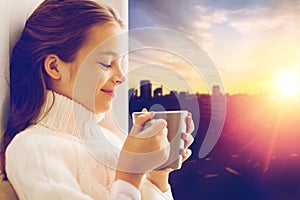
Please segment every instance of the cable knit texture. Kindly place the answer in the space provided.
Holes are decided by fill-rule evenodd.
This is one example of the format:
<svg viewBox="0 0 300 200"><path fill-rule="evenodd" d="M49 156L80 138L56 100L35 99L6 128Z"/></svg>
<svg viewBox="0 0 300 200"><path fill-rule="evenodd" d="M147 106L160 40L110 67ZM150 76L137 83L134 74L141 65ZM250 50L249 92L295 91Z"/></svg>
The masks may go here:
<svg viewBox="0 0 300 200"><path fill-rule="evenodd" d="M37 124L29 127L25 130L21 132L13 139L6 152L6 170L9 179L21 200L52 200L59 199L76 200L109 199L117 193L123 193L129 197L136 197L123 199L153 199L154 195L158 199L173 199L171 192L163 193L154 186L148 183L144 180L141 186L142 192L142 196L134 187L126 186L127 183L119 183L117 190L112 188L115 174L115 168L117 164L119 153L123 143L117 136L108 130L97 125L104 115L97 115L76 102L54 92L48 90L46 102L43 107ZM122 184L126 189L131 187L130 191L122 191Z"/></svg>

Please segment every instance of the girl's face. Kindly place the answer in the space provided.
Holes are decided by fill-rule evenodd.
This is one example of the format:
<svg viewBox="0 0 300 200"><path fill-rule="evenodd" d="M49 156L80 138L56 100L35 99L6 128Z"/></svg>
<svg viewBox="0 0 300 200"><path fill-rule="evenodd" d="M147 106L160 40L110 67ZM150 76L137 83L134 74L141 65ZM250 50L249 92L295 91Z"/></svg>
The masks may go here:
<svg viewBox="0 0 300 200"><path fill-rule="evenodd" d="M115 97L117 88L125 80L123 69L123 57L120 57L118 52L122 43L118 37L113 37L121 33L121 28L118 24L108 23L103 25L95 26L90 30L87 40L83 46L76 55L76 58L73 62L69 63L70 70L69 84L65 84L65 88L67 93L66 95L80 103L89 109L97 113L106 112L111 109L113 97Z"/></svg>

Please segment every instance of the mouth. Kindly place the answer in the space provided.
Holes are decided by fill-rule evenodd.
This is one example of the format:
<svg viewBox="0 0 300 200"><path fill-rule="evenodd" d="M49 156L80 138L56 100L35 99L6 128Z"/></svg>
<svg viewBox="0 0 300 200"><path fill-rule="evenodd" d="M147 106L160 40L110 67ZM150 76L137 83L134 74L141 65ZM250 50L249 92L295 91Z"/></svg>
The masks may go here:
<svg viewBox="0 0 300 200"><path fill-rule="evenodd" d="M105 89L101 89L101 91L105 93L111 97L115 97L116 93L115 95L116 91L115 90Z"/></svg>

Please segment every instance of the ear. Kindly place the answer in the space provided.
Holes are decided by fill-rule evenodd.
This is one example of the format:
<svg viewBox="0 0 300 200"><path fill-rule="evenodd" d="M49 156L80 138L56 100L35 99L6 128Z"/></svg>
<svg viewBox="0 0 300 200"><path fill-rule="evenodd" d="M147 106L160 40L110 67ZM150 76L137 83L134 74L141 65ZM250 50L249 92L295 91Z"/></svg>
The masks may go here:
<svg viewBox="0 0 300 200"><path fill-rule="evenodd" d="M53 79L57 80L61 79L62 74L61 71L61 65L62 63L60 59L57 55L53 54L49 54L51 55L47 55L44 61L44 68L47 74Z"/></svg>

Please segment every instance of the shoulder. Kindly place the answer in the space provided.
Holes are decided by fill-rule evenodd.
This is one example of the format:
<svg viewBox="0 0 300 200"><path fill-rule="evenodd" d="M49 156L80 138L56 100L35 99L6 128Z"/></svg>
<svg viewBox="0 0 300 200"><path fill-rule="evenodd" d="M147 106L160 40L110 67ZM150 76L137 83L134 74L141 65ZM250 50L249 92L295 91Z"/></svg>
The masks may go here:
<svg viewBox="0 0 300 200"><path fill-rule="evenodd" d="M63 152L67 152L72 151L80 145L79 140L74 137L68 136L64 136L67 134L58 133L47 128L42 126L34 125L17 134L8 146L6 152L6 157L13 155L13 157L18 156L22 156L31 153L37 153L39 154L45 152L48 154L54 153L60 150L63 150Z"/></svg>
<svg viewBox="0 0 300 200"><path fill-rule="evenodd" d="M52 130L52 129L39 125L34 125L27 128L16 135L12 141L12 143L20 142L26 144L32 145L36 144L37 141L43 143L44 141L47 145L50 142L54 141L58 142L59 141L63 142L76 143L80 143L80 139L77 137L70 134L60 132Z"/></svg>
<svg viewBox="0 0 300 200"><path fill-rule="evenodd" d="M10 143L7 148L7 152L11 152L12 150L16 150L31 147L29 148L34 148L37 146L41 145L41 142L47 144L49 144L45 141L52 137L48 137L46 133L45 135L44 132L48 130L44 129L46 130L41 129L36 126L31 126L20 132L16 134L16 135Z"/></svg>
<svg viewBox="0 0 300 200"><path fill-rule="evenodd" d="M78 161L77 158L78 154L83 152L83 148L81 147L80 143L61 137L56 136L55 133L51 134L51 132L48 133L49 129L36 126L33 126L17 134L8 146L6 150L5 157L6 162L5 166L9 177L11 178L13 173L17 173L22 174L23 172L29 173L30 170L33 173L37 173L47 169L51 171L54 165L59 166L62 170L65 166L74 173Z"/></svg>

